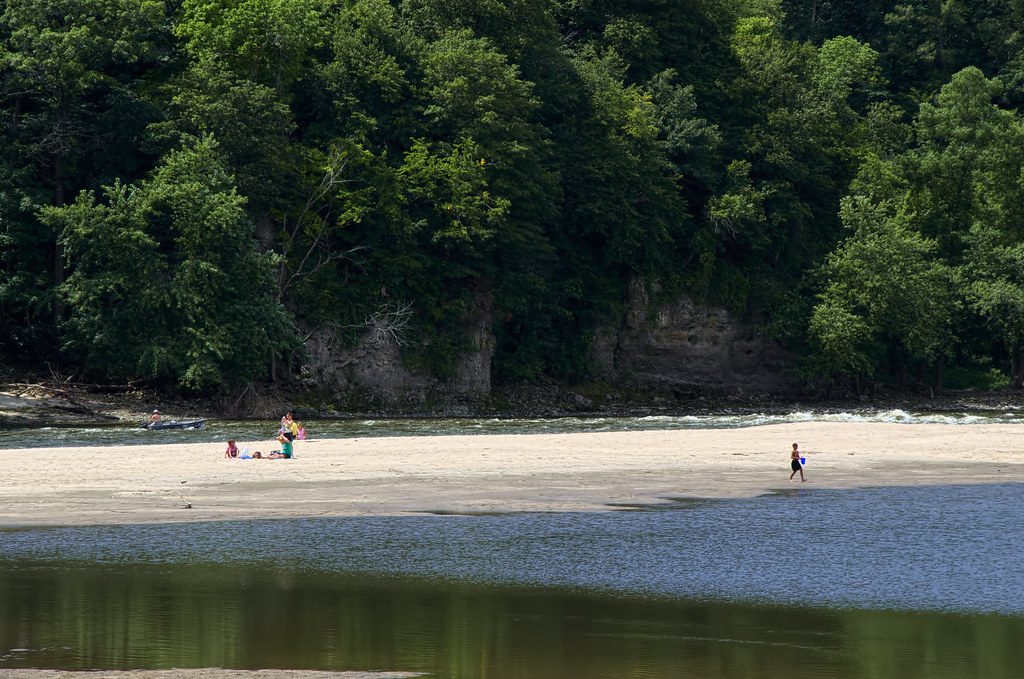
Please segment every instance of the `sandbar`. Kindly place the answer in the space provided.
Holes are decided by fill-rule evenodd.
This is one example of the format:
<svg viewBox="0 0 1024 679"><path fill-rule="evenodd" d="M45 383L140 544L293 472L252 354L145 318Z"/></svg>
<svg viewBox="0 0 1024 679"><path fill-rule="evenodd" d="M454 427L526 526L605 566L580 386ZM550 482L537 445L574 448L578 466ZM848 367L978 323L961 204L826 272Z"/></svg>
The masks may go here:
<svg viewBox="0 0 1024 679"><path fill-rule="evenodd" d="M469 435L330 439L297 442L295 460L228 460L223 457L224 443L12 449L0 451L0 528L18 527L421 513L475 514L532 511L586 511L640 508L675 498L728 498L807 489L939 484L1024 483L1024 425L967 425L809 422L731 429L520 435ZM807 482L789 481L789 448L794 441L805 451ZM239 446L267 451L274 445L268 441L239 442Z"/></svg>

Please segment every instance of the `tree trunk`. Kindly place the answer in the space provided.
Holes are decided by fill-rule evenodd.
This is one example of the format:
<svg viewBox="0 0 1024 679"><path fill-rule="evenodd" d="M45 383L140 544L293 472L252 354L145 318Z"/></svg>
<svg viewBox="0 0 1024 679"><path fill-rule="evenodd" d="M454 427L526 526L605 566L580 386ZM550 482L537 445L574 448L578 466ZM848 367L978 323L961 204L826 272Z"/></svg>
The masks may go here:
<svg viewBox="0 0 1024 679"><path fill-rule="evenodd" d="M54 293L54 316L55 324L59 325L65 314L65 309L58 290L65 280L64 255L63 247L60 241L61 233L55 233L55 247L53 267ZM58 153L54 160L54 206L61 207L65 202L65 191L63 173L63 153Z"/></svg>
<svg viewBox="0 0 1024 679"><path fill-rule="evenodd" d="M906 361L901 361L899 370L901 375L899 376L900 382L900 389L905 390L907 386L908 374Z"/></svg>
<svg viewBox="0 0 1024 679"><path fill-rule="evenodd" d="M18 129L20 112L22 105L22 99L21 95L16 96L12 110L11 125L11 133L17 133Z"/></svg>
<svg viewBox="0 0 1024 679"><path fill-rule="evenodd" d="M1014 389L1021 389L1024 384L1024 349L1018 348L1013 350L1011 361L1011 367L1012 385Z"/></svg>
<svg viewBox="0 0 1024 679"><path fill-rule="evenodd" d="M936 365L935 388L934 386L935 392L937 394L942 393L943 385L945 356L940 356Z"/></svg>

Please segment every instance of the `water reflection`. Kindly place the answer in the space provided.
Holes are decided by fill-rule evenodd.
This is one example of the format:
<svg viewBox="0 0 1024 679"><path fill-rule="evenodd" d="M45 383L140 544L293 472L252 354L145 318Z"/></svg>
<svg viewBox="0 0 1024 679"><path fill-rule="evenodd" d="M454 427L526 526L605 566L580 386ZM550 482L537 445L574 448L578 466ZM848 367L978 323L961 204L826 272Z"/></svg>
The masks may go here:
<svg viewBox="0 0 1024 679"><path fill-rule="evenodd" d="M368 517L0 531L0 667L123 668L203 667L412 670L447 677L901 677L1024 677L1024 535L1020 484L866 489L847 491L806 490L751 499L670 503L671 509L640 505L608 513Z"/></svg>
<svg viewBox="0 0 1024 679"><path fill-rule="evenodd" d="M216 564L50 568L23 564L0 579L0 667L125 668L199 667L418 670L449 678L694 677L1016 677L1024 670L1024 620L1000 617L767 607L723 603L664 601L580 594L562 590L450 585L414 579L386 579L282 569L279 564L251 564L245 567Z"/></svg>

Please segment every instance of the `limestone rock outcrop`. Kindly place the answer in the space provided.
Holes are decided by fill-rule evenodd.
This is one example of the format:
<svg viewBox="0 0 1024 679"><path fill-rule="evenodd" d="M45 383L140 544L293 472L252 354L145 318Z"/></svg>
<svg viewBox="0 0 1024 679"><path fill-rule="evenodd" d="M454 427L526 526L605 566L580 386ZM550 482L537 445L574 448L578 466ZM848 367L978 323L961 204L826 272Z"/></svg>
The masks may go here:
<svg viewBox="0 0 1024 679"><path fill-rule="evenodd" d="M596 375L610 384L667 392L682 397L704 395L782 394L797 391L800 383L790 370L796 358L765 335L756 322L739 319L723 309L703 306L686 297L667 302L652 302L646 283L637 280L630 283L625 314L618 324L605 324L593 330L592 358ZM402 349L394 335L369 327L354 346L347 346L327 327L311 333L306 345L310 360L302 371L307 382L340 401L352 398L385 406L416 406L431 402L444 404L481 403L491 397L491 368L495 348L493 294L488 287L480 285L464 318L464 333L470 348L459 357L452 376L446 379L414 371L403 362Z"/></svg>
<svg viewBox="0 0 1024 679"><path fill-rule="evenodd" d="M796 358L778 343L768 338L755 322L738 319L724 309L699 305L686 296L665 303L652 303L646 283L635 279L629 286L627 310L620 326L602 326L595 331L592 355L597 373L608 382L681 392L709 390L727 393L788 393L799 388L799 380L790 372Z"/></svg>

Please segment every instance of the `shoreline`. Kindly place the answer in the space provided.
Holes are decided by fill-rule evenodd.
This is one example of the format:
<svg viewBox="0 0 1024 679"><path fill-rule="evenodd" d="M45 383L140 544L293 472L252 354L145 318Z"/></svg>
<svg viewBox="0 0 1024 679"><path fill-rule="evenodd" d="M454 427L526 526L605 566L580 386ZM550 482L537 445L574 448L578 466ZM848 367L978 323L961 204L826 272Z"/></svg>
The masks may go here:
<svg viewBox="0 0 1024 679"><path fill-rule="evenodd" d="M733 498L806 488L995 483L1024 483L1024 455L1021 425L967 425L810 422L729 429L696 429L599 433L418 436L313 440L296 443L296 460L226 460L222 443L206 443L70 448L0 449L1 528L17 528L361 515L510 513L528 511L603 511L654 504L673 498ZM807 458L807 483L789 482L789 446L798 441ZM269 449L270 442L239 442L239 448Z"/></svg>
<svg viewBox="0 0 1024 679"><path fill-rule="evenodd" d="M95 679L284 679L409 679L426 675L421 672L383 671L327 671L305 670L274 670L270 669L252 670L213 668L154 670L64 670L25 668L27 669L0 669L0 679L77 679L83 677L91 677Z"/></svg>
<svg viewBox="0 0 1024 679"><path fill-rule="evenodd" d="M340 410L334 405L304 391L286 388L272 390L265 406L257 410L228 409L210 398L170 399L145 389L64 383L54 384L46 376L22 377L24 381L12 382L12 374L0 374L0 430L56 426L124 426L144 422L155 407L161 409L169 419L198 418L276 421L284 411L293 410L299 420L424 419L548 419L570 417L617 417L783 414L800 411L831 413L898 410L934 413L966 411L1012 412L1023 407L1024 391L1009 389L986 391L971 389L949 389L937 395L909 389L880 388L869 397L836 396L827 398L818 393L786 393L726 390L709 387L704 392L683 394L651 388L639 389L596 383L496 387L490 398L478 401L441 403L430 407L414 403L366 403Z"/></svg>

